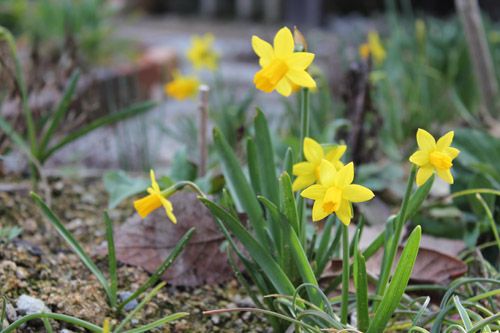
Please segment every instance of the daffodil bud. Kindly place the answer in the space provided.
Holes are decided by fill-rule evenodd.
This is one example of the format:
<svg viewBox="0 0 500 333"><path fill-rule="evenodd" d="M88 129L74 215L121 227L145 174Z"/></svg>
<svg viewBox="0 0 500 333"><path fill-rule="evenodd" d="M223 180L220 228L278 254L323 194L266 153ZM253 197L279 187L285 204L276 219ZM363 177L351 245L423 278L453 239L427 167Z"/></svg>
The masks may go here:
<svg viewBox="0 0 500 333"><path fill-rule="evenodd" d="M304 36L296 26L294 26L294 31L293 36L294 34L294 39L295 47L296 51L300 51L303 52L307 51L308 47L308 46L307 42Z"/></svg>

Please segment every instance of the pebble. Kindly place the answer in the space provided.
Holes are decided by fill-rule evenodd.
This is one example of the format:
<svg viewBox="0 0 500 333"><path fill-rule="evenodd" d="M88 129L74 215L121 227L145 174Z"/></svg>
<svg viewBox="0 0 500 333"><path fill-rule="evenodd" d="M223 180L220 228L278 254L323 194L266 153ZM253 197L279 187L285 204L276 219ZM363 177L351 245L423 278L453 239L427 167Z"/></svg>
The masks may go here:
<svg viewBox="0 0 500 333"><path fill-rule="evenodd" d="M125 305L123 309L126 311L131 311L136 308L138 304L137 299L136 298ZM117 293L120 300L122 302L132 295L132 292L128 291L122 291Z"/></svg>
<svg viewBox="0 0 500 333"><path fill-rule="evenodd" d="M7 303L6 306L6 319L11 323L17 320L17 314L15 308L11 305L13 304Z"/></svg>
<svg viewBox="0 0 500 333"><path fill-rule="evenodd" d="M36 298L23 294L18 298L16 303L17 305L17 313L20 315L28 315L38 313L46 312L50 312L50 309L46 306L44 302Z"/></svg>
<svg viewBox="0 0 500 333"><path fill-rule="evenodd" d="M60 333L75 333L75 332L68 329L63 329L58 332Z"/></svg>

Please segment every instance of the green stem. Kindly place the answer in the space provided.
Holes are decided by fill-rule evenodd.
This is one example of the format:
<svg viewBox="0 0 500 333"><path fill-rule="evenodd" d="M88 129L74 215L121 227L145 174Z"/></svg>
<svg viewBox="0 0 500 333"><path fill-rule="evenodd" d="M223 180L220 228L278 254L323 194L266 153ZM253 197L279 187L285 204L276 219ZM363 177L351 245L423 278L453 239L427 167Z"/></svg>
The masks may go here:
<svg viewBox="0 0 500 333"><path fill-rule="evenodd" d="M299 157L299 161L304 160L303 143L305 138L309 136L309 118L310 120L309 111L309 88L302 88L301 93L300 119L301 123L300 151ZM306 209L305 202L299 194L297 197L297 203L298 211L299 215L300 231L299 237L303 246L306 247L306 230L305 213Z"/></svg>
<svg viewBox="0 0 500 333"><path fill-rule="evenodd" d="M385 292L395 257L400 240L403 227L406 220L406 216L409 200L412 192L413 184L415 180L416 171L416 167L414 165L410 172L406 188L405 194L403 198L402 206L395 223L395 230L391 238L392 239L387 250L386 263L381 273L377 287L377 295L381 296ZM374 307L375 311L378 305L378 302L375 302Z"/></svg>
<svg viewBox="0 0 500 333"><path fill-rule="evenodd" d="M202 198L206 198L206 196L204 192L194 183L190 181L179 181L172 186L160 192L167 198L176 192L183 189L183 188L188 187L196 193Z"/></svg>
<svg viewBox="0 0 500 333"><path fill-rule="evenodd" d="M500 250L500 238L498 232L492 213L490 209L485 201L479 193L478 194L477 192L476 197L483 207L486 213L488 221L489 221L499 250Z"/></svg>
<svg viewBox="0 0 500 333"><path fill-rule="evenodd" d="M342 254L343 258L342 263L342 292L341 315L341 323L345 325L347 324L348 311L349 295L349 274L350 269L349 258L349 241L348 226L343 224L342 229L342 241L343 245Z"/></svg>

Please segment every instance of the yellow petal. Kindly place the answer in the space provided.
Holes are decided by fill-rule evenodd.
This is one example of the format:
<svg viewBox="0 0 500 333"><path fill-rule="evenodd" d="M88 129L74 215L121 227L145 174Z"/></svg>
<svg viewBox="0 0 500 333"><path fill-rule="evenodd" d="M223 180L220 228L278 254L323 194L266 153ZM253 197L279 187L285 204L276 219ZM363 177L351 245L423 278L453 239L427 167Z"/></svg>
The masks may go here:
<svg viewBox="0 0 500 333"><path fill-rule="evenodd" d="M342 200L341 204L338 210L335 212L337 216L343 224L348 225L349 225L352 217L352 215L353 217L351 204L346 200Z"/></svg>
<svg viewBox="0 0 500 333"><path fill-rule="evenodd" d="M444 135L440 138L438 140L436 146L438 150L442 150L445 148L450 146L452 142L454 135L454 131L450 131Z"/></svg>
<svg viewBox="0 0 500 333"><path fill-rule="evenodd" d="M291 55L291 56L287 58L287 64L291 69L304 70L311 64L315 57L316 56L312 53L304 52L296 52Z"/></svg>
<svg viewBox="0 0 500 333"><path fill-rule="evenodd" d="M309 175L307 176L300 176L295 179L292 185L292 190L295 192L303 189L311 185L316 181L316 177L313 175Z"/></svg>
<svg viewBox="0 0 500 333"><path fill-rule="evenodd" d="M288 79L284 78L278 82L278 83L275 88L280 94L286 97L290 96L292 92L292 87Z"/></svg>
<svg viewBox="0 0 500 333"><path fill-rule="evenodd" d="M353 162L350 162L339 170L335 178L335 185L341 189L350 184L351 184L354 178L354 166Z"/></svg>
<svg viewBox="0 0 500 333"><path fill-rule="evenodd" d="M337 172L334 165L330 162L326 160L322 159L320 166L320 174L319 176L321 185L324 185L325 187L329 187L333 186L336 178Z"/></svg>
<svg viewBox="0 0 500 333"><path fill-rule="evenodd" d="M449 156L452 159L456 158L459 154L461 152L457 149L453 147L447 147L443 149L443 152Z"/></svg>
<svg viewBox="0 0 500 333"><path fill-rule="evenodd" d="M369 189L363 186L355 184L350 184L345 187L342 191L342 196L347 200L353 202L364 202L370 200L374 197L374 193Z"/></svg>
<svg viewBox="0 0 500 333"><path fill-rule="evenodd" d="M324 158L333 163L334 162L340 160L340 159L346 151L347 147L346 145L339 145L330 149L326 155L326 157Z"/></svg>
<svg viewBox="0 0 500 333"><path fill-rule="evenodd" d="M274 50L276 57L281 58L286 58L293 54L294 48L294 43L293 36L291 32L287 27L284 27L279 30L275 36L274 41Z"/></svg>
<svg viewBox="0 0 500 333"><path fill-rule="evenodd" d="M152 212L162 206L162 204L160 200L156 194L150 194L140 199L134 201L134 207L139 215L143 218L147 216Z"/></svg>
<svg viewBox="0 0 500 333"><path fill-rule="evenodd" d="M308 162L300 162L293 165L293 172L292 170L293 175L299 176L300 175L309 175L314 174L315 168L315 167L312 163Z"/></svg>
<svg viewBox="0 0 500 333"><path fill-rule="evenodd" d="M419 128L416 136L418 145L420 149L427 152L436 148L436 143L434 137L428 132L424 130Z"/></svg>
<svg viewBox="0 0 500 333"><path fill-rule="evenodd" d="M313 205L312 214L312 218L313 222L319 221L323 219L330 214L324 210L323 207L323 201L321 198L320 200L316 200Z"/></svg>
<svg viewBox="0 0 500 333"><path fill-rule="evenodd" d="M324 152L322 147L319 143L312 139L308 137L307 136L304 140L303 148L304 150L304 155L307 160L315 164L319 164L323 158L324 156Z"/></svg>
<svg viewBox="0 0 500 333"><path fill-rule="evenodd" d="M449 184L453 184L454 182L454 180L450 169L437 169L437 175L442 179Z"/></svg>
<svg viewBox="0 0 500 333"><path fill-rule="evenodd" d="M152 169L150 169L150 174L151 182L153 190L158 191L160 190L159 186L156 180L154 170Z"/></svg>
<svg viewBox="0 0 500 333"><path fill-rule="evenodd" d="M301 192L301 196L305 198L316 200L318 200L323 199L325 195L326 189L324 186L317 184L310 186L303 191Z"/></svg>
<svg viewBox="0 0 500 333"><path fill-rule="evenodd" d="M429 153L421 150L419 150L410 156L409 161L417 165L418 166L423 166L429 163Z"/></svg>
<svg viewBox="0 0 500 333"><path fill-rule="evenodd" d="M267 65L271 60L274 56L274 52L272 46L267 42L256 36L252 36L252 46L255 53L261 58L260 61L260 65L263 67Z"/></svg>
<svg viewBox="0 0 500 333"><path fill-rule="evenodd" d="M434 171L435 170L431 167L422 167L418 169L416 177L416 182L417 186L420 186L424 184L432 175Z"/></svg>
<svg viewBox="0 0 500 333"><path fill-rule="evenodd" d="M289 69L286 75L287 78L291 81L297 85L308 88L312 88L316 87L316 83L312 78L309 73L308 73L304 70Z"/></svg>

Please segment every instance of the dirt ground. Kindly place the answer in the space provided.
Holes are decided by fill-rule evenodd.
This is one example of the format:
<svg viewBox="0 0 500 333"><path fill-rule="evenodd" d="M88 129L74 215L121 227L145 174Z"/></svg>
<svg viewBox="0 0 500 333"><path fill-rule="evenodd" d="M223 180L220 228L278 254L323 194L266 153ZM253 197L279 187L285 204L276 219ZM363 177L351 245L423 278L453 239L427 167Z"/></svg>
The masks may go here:
<svg viewBox="0 0 500 333"><path fill-rule="evenodd" d="M11 187L9 191L0 191L0 226L19 226L23 228L22 236L10 242L0 242L0 294L5 295L13 306L20 295L25 294L42 300L51 311L74 316L100 325L106 317L115 318L106 301L105 294L97 280L80 261L54 229L44 219L29 195L29 184L12 179L0 185L5 189ZM264 318L251 313L237 313L225 314L209 317L202 314L203 310L248 306L253 306L252 301L238 285L237 281L233 280L223 285L208 285L197 288L187 288L167 286L144 308L134 322L134 326L151 322L171 313L183 311L188 312L192 315L155 331L157 332L269 332ZM83 245L84 249L92 256L101 270L107 274L107 260L100 250L105 246L104 227L101 214L106 207L107 197L100 179L75 180L67 179L52 179L51 183L52 191L52 207L66 226ZM119 264L119 291L132 291L149 277L148 273L139 268ZM117 225L134 213L129 202L109 212L112 219ZM45 332L40 322L32 322L17 332ZM79 332L77 328L53 322L54 328L59 330L65 328Z"/></svg>

